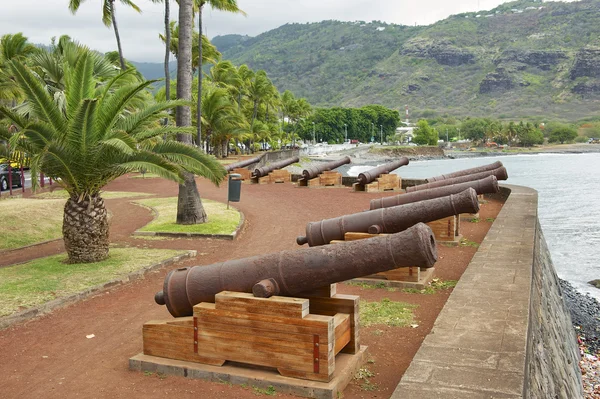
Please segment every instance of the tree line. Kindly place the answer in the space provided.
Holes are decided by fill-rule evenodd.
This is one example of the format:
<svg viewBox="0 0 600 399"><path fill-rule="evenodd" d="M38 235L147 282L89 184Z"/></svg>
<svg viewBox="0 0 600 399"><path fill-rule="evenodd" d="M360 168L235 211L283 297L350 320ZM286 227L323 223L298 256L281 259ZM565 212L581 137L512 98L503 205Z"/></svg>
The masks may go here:
<svg viewBox="0 0 600 399"><path fill-rule="evenodd" d="M481 144L493 142L499 145L517 145L529 147L538 144L543 144L546 139L551 143L563 143L572 142L578 138L578 131L574 126L557 122L537 123L520 121L516 122L503 122L487 118L468 118L462 121L458 121L452 118L428 120L424 119L419 121L413 133L414 137L413 141L418 144L429 145L436 145L439 140L457 141L463 139L469 140L476 144Z"/></svg>

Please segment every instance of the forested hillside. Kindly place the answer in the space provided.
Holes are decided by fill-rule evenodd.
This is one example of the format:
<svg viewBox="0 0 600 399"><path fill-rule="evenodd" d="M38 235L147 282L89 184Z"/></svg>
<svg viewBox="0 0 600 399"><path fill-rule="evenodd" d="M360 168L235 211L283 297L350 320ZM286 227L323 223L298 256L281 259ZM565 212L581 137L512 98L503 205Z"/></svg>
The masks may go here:
<svg viewBox="0 0 600 399"><path fill-rule="evenodd" d="M235 35L214 38L213 42L223 54L223 58L232 60L237 65L245 63L254 69L264 69L280 90L290 90L317 106L361 106L369 104L380 104L400 110L408 103L412 116L428 116L448 114L456 116L492 116L510 119L543 115L554 119L573 120L588 117L596 112L600 103L600 0L585 0L571 3L530 1L507 2L493 10L455 15L430 26L412 27L376 22L351 22L329 21L307 24L288 24L253 38Z"/></svg>

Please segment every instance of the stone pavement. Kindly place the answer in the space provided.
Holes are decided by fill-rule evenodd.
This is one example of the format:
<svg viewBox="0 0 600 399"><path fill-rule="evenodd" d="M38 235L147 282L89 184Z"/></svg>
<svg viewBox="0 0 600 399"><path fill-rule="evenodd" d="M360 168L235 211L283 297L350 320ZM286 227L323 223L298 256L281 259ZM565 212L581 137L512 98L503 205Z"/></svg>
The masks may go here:
<svg viewBox="0 0 600 399"><path fill-rule="evenodd" d="M394 393L392 399L465 398L522 398L525 382L525 367L529 310L537 216L537 192L527 188L515 186L505 186L511 189L511 194L473 259L454 290L435 323L433 330L426 338Z"/></svg>

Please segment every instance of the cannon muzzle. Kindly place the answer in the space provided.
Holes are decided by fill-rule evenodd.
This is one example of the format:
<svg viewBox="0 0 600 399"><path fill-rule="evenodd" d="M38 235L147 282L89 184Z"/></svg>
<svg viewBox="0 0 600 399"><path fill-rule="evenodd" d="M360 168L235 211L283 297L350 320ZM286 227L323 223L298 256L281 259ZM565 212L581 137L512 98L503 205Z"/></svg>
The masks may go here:
<svg viewBox="0 0 600 399"><path fill-rule="evenodd" d="M252 292L255 285L269 279L281 295L294 295L339 282L401 267L415 266L420 267L432 267L437 259L437 250L434 236L430 228L424 224L418 224L401 233L316 248L309 248L257 256L204 266L177 269L170 272L164 280L163 290L155 295L155 299L158 304L166 304L168 310L175 317L179 317L192 315L194 305L203 302L214 302L216 294L222 291Z"/></svg>
<svg viewBox="0 0 600 399"><path fill-rule="evenodd" d="M437 198L459 193L469 188L473 188L477 194L497 193L499 189L498 183L496 177L492 175L483 179L425 190L416 191L398 195L371 200L370 205L371 210L401 205L430 199Z"/></svg>
<svg viewBox="0 0 600 399"><path fill-rule="evenodd" d="M406 193L417 191L452 185L471 181L483 179L489 176L495 176L497 180L504 180L508 179L508 175L507 171L505 167L501 167L496 169L485 171L479 173L466 175L433 182L432 183L422 184L406 188Z"/></svg>
<svg viewBox="0 0 600 399"><path fill-rule="evenodd" d="M364 185L368 184L374 181L378 177L382 174L387 174L402 166L409 164L409 160L407 157L403 157L395 161L382 165L359 174L357 180L358 183Z"/></svg>
<svg viewBox="0 0 600 399"><path fill-rule="evenodd" d="M461 170L459 171L430 178L426 179L429 183L458 177L475 174L491 170L498 169L504 165L499 161L494 162L494 163L473 168Z"/></svg>
<svg viewBox="0 0 600 399"><path fill-rule="evenodd" d="M267 175L271 172L275 170L280 169L295 163L299 162L299 157L291 157L293 158L288 158L280 161L274 162L268 165L263 166L254 170L253 177L259 177L257 178L263 177Z"/></svg>
<svg viewBox="0 0 600 399"><path fill-rule="evenodd" d="M351 163L351 158L347 156L341 159L329 162L311 166L306 169L302 171L303 178L307 180L315 178L320 174L326 171L333 170L343 165Z"/></svg>
<svg viewBox="0 0 600 399"><path fill-rule="evenodd" d="M225 164L225 169L229 172L237 168L243 168L253 164L256 163L260 162L262 156L258 156L260 157L256 157L244 160L234 163L226 165Z"/></svg>
<svg viewBox="0 0 600 399"><path fill-rule="evenodd" d="M297 237L297 243L301 245L308 243L310 247L329 244L332 240L344 240L346 232L361 232L374 234L385 233L396 233L407 229L420 222L425 223L461 213L476 213L479 209L476 191L472 187L460 193L438 198L387 208L382 208L320 221L308 223L306 227L306 236Z"/></svg>

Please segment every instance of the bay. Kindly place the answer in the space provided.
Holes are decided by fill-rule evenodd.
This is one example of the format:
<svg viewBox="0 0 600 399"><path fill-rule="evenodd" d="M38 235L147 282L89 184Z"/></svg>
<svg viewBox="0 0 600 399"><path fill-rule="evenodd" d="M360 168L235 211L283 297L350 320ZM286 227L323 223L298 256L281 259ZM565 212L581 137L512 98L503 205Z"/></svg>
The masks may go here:
<svg viewBox="0 0 600 399"><path fill-rule="evenodd" d="M425 178L483 165L500 160L508 170L509 178L505 183L530 187L539 192L538 215L558 276L568 281L581 292L587 293L600 300L600 290L590 286L587 282L594 279L600 279L600 172L600 153L582 154L530 154L493 157L414 161L394 172L405 178ZM357 165L352 167L347 171L348 176L353 176L374 166Z"/></svg>

